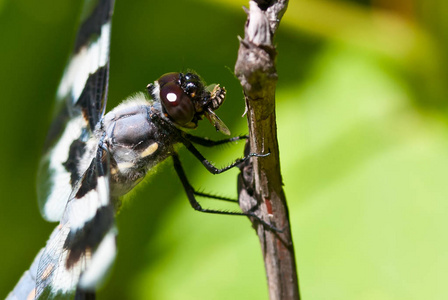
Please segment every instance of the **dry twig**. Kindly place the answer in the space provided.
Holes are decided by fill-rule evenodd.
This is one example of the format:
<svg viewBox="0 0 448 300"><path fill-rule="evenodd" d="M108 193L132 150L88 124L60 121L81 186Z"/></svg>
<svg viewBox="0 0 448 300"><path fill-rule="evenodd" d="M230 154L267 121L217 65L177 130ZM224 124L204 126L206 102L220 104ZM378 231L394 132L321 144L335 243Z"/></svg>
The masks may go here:
<svg viewBox="0 0 448 300"><path fill-rule="evenodd" d="M283 231L277 232L261 224L254 217L251 220L258 233L265 262L270 298L271 300L290 299L300 299L295 259L285 195L283 191L279 160L275 113L275 91L277 80L275 64L276 50L273 44L273 37L288 4L287 0L250 1L250 10L246 10L248 17L245 27L245 38L241 39L235 71L244 90L250 137L249 141L251 153L270 153L268 157L255 158L249 163L241 167L241 172L238 185L240 205L243 211L254 211L256 215L266 222Z"/></svg>

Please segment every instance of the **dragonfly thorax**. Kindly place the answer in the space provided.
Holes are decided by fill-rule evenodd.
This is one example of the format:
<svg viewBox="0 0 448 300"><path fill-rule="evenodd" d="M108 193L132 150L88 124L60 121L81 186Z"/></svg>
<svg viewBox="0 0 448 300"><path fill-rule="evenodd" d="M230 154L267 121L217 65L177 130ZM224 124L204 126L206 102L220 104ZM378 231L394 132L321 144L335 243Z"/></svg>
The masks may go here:
<svg viewBox="0 0 448 300"><path fill-rule="evenodd" d="M172 148L174 142L172 138L167 138L166 134L154 123L151 116L155 110L157 113L157 104L151 101L146 100L143 94L139 93L115 108L104 117L102 127L105 134L104 141L110 155L111 193L115 196L122 196L132 189L136 184L140 182L150 169L168 157L172 152Z"/></svg>

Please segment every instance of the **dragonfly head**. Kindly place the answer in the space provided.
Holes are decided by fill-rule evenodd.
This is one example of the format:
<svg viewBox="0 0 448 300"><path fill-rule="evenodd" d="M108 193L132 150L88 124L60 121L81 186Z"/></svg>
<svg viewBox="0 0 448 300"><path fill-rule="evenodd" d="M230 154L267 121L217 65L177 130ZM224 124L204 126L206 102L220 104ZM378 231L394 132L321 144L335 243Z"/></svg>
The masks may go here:
<svg viewBox="0 0 448 300"><path fill-rule="evenodd" d="M161 102L163 111L166 117L179 126L187 128L196 128L198 121L205 117L214 125L216 129L228 135L230 132L225 124L219 118L214 111L220 107L225 98L226 90L218 85L211 85L206 87L198 75L193 73L180 73L175 72L162 75L154 84L149 84L147 87L149 94L156 100Z"/></svg>

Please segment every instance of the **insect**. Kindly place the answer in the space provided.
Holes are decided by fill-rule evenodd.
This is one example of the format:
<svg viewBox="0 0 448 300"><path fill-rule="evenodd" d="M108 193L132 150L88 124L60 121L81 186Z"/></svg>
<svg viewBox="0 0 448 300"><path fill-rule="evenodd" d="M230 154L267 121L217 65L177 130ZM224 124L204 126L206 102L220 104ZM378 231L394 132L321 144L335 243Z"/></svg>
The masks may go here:
<svg viewBox="0 0 448 300"><path fill-rule="evenodd" d="M219 132L229 135L229 130L215 113L225 99L225 89L217 85L206 86L196 73L167 73L147 87L147 92L134 95L105 115L108 89L110 32L114 0L87 1L84 5L84 14L77 36L73 52L57 91L57 111L50 129L38 174L38 200L41 213L46 220L59 223L42 249L7 299L94 299L97 287L101 284L114 261L116 251L115 238L117 233L114 217L120 206L120 197L132 190L155 165L170 157L185 190L191 206L198 211L221 214L253 215L245 213L218 211L202 208L194 196L202 196L225 200L230 199L209 195L195 191L188 181L173 145L181 143L212 173L218 174L234 167L254 156L265 156L257 154L250 154L219 170L203 157L193 144L212 147L224 143L245 139L244 136L215 141L189 134L184 129L194 129L205 116Z"/></svg>

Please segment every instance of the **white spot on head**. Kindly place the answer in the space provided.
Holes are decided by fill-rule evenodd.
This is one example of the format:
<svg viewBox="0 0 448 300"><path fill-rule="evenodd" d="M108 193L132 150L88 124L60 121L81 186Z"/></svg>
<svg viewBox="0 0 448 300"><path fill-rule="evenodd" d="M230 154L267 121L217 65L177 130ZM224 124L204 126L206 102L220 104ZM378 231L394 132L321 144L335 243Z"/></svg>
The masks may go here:
<svg viewBox="0 0 448 300"><path fill-rule="evenodd" d="M166 97L169 102L173 102L177 101L177 95L174 93L168 93Z"/></svg>

